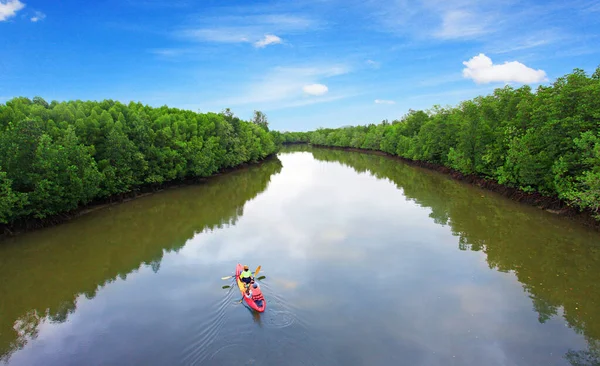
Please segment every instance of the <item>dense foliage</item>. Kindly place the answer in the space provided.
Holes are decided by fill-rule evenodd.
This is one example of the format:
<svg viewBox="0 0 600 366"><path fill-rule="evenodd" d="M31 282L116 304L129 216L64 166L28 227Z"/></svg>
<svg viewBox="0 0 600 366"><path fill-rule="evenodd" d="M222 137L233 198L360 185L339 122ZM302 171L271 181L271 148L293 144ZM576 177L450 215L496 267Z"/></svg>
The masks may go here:
<svg viewBox="0 0 600 366"><path fill-rule="evenodd" d="M135 190L144 185L160 185L169 181L190 177L207 177L222 169L260 160L276 151L277 134L269 133L265 115L256 112L257 123L240 120L227 110L223 113L201 113L165 107L155 108L132 102L126 105L110 100L100 102L86 101L55 102L49 103L38 97L32 100L22 97L10 100L0 107L0 223L10 223L22 218L43 218L74 209L95 199L114 196Z"/></svg>
<svg viewBox="0 0 600 366"><path fill-rule="evenodd" d="M600 210L600 66L591 77L579 69L558 79L551 86L539 86L534 93L528 85L516 89L509 86L495 90L493 94L466 101L455 107L442 108L437 106L427 111L411 111L400 120L369 125L283 134L282 141L286 143L306 141L316 145L348 147L382 151L409 159L441 164L467 174L476 174L528 192L536 191L544 195L556 196L580 208L588 208L597 212Z"/></svg>

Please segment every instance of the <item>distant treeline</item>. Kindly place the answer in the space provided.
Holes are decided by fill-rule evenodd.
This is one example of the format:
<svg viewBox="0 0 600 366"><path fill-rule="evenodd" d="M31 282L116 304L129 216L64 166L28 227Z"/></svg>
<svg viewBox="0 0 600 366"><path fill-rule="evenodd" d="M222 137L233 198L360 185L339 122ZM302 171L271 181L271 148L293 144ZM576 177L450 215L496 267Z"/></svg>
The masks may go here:
<svg viewBox="0 0 600 366"><path fill-rule="evenodd" d="M142 186L158 186L173 180L194 177L207 177L223 169L260 160L277 151L279 133L269 132L266 117L260 112L255 112L255 122L242 121L227 110L221 113L201 113L165 107L155 108L132 102L127 105L110 100L99 102L90 101L48 102L38 97L31 99L19 97L0 105L0 223L9 224L21 219L44 218L73 210L94 200L121 195L138 189Z"/></svg>
<svg viewBox="0 0 600 366"><path fill-rule="evenodd" d="M528 192L537 192L549 196L556 196L581 209L600 210L600 66L591 77L579 69L558 79L550 86L539 86L535 92L527 85L517 89L507 86L495 90L492 95L478 97L461 103L457 106L444 108L438 106L426 111L411 111L401 119L363 126L323 129L310 132L286 132L281 136L284 143L308 142L318 145L378 150L410 159L443 165L466 174L473 174L494 180L501 184Z"/></svg>

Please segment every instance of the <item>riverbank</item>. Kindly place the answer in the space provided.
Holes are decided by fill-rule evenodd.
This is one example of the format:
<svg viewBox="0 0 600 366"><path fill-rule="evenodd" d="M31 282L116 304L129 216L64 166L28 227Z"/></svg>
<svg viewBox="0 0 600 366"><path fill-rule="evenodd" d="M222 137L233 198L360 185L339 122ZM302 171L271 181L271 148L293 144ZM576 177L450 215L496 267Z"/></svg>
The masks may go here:
<svg viewBox="0 0 600 366"><path fill-rule="evenodd" d="M412 160L378 150L373 150L356 148L331 146L307 143L307 145L328 149L365 153L383 156L398 160L409 165L423 168L439 172L449 176L453 179L467 183L499 194L514 201L536 207L556 215L570 219L580 223L587 227L600 231L600 221L594 218L594 212L591 210L585 210L581 211L555 196L545 196L535 192L525 192L516 188L503 185L493 180L481 177L471 174L465 174L445 166L422 161ZM285 143L285 145L294 145L290 144Z"/></svg>
<svg viewBox="0 0 600 366"><path fill-rule="evenodd" d="M218 177L234 172L242 171L254 166L259 166L264 163L277 158L277 152L269 155L262 160L254 163L244 163L234 167L225 168L210 176L206 177L190 177L182 179L169 181L159 184L150 184L141 186L132 191L125 193L95 200L72 211L57 214L43 219L33 218L25 218L9 224L0 224L0 242L6 238L13 237L28 232L58 225L93 212L154 194L169 189L173 189L190 185L205 184Z"/></svg>

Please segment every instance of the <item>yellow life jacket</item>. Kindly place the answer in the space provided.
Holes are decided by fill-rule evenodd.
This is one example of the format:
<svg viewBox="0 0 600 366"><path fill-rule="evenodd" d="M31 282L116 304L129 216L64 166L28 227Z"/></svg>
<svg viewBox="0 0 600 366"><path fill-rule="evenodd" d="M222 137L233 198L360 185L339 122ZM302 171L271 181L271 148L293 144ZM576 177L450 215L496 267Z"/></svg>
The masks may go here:
<svg viewBox="0 0 600 366"><path fill-rule="evenodd" d="M246 278L251 277L251 272L249 270L245 270L240 273L240 278Z"/></svg>

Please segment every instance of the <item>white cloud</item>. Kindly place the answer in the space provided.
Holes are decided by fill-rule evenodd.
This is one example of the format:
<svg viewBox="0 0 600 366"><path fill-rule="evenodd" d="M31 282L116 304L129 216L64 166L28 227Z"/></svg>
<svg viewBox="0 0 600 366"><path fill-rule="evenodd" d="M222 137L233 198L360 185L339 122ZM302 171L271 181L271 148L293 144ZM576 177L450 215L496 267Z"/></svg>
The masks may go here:
<svg viewBox="0 0 600 366"><path fill-rule="evenodd" d="M25 4L20 2L19 0L0 0L0 21L4 21L10 18L15 16L17 12L25 7Z"/></svg>
<svg viewBox="0 0 600 366"><path fill-rule="evenodd" d="M378 69L380 67L380 63L370 59L369 58L366 62L368 65L376 69Z"/></svg>
<svg viewBox="0 0 600 366"><path fill-rule="evenodd" d="M374 102L377 104L395 104L396 102L392 100L386 100L376 99Z"/></svg>
<svg viewBox="0 0 600 366"><path fill-rule="evenodd" d="M282 42L281 38L275 35L267 34L266 34L263 39L260 40L254 43L255 47L260 48L266 47L268 45L274 44L278 44L282 43Z"/></svg>
<svg viewBox="0 0 600 366"><path fill-rule="evenodd" d="M593 1L587 2L588 1L584 1L580 3L576 3L574 4L579 6L583 12L600 12L600 2ZM573 4L568 4L571 5Z"/></svg>
<svg viewBox="0 0 600 366"><path fill-rule="evenodd" d="M189 50L183 49L164 48L166 49L152 49L148 51L150 52L157 55L168 57L172 57L181 55L185 53Z"/></svg>
<svg viewBox="0 0 600 366"><path fill-rule="evenodd" d="M395 0L385 2L367 1L359 3L364 7L364 12L368 14L374 21L372 26L379 30L386 30L396 34L416 36L419 41L429 38L450 39L467 39L496 31L509 22L508 14L513 15L514 11L506 2L485 2L473 0Z"/></svg>
<svg viewBox="0 0 600 366"><path fill-rule="evenodd" d="M264 73L257 72L249 74L251 79L246 81L246 86L236 87L235 90L239 90L240 94L217 100L210 103L218 109L231 106L244 105L251 105L255 108L264 109L285 105L312 104L313 99L315 103L323 102L325 98L313 98L316 94L305 93L304 88L312 84L321 84L323 79L341 75L349 72L349 68L344 65L334 64L324 64L312 66L277 67Z"/></svg>
<svg viewBox="0 0 600 366"><path fill-rule="evenodd" d="M488 53L495 54L501 54L543 47L547 47L554 44L572 39L572 36L566 32L552 29L545 29L531 33L521 34L509 37L501 37L495 40L492 40L486 48L485 48Z"/></svg>
<svg viewBox="0 0 600 366"><path fill-rule="evenodd" d="M306 98L299 100L293 100L277 104L277 105L269 107L269 111L292 108L301 107L315 104L332 102L336 101L350 97L356 96L358 93L347 93L345 94L333 95L325 97L316 97Z"/></svg>
<svg viewBox="0 0 600 366"><path fill-rule="evenodd" d="M326 94L328 92L328 88L326 85L322 84L308 84L310 85L306 85L303 87L303 91L308 94L318 96Z"/></svg>
<svg viewBox="0 0 600 366"><path fill-rule="evenodd" d="M36 11L34 16L30 19L33 22L37 22L46 18L46 15L43 13L39 11Z"/></svg>
<svg viewBox="0 0 600 366"><path fill-rule="evenodd" d="M552 40L544 39L538 40L526 40L522 42L508 46L503 46L503 48L493 49L493 53L501 54L506 53L528 49L534 48L552 43Z"/></svg>
<svg viewBox="0 0 600 366"><path fill-rule="evenodd" d="M483 53L475 56L468 61L462 63L467 67L463 69L463 77L472 79L478 84L494 82L501 82L536 83L548 80L545 71L539 69L535 70L517 61L507 62L500 65L494 65L491 59Z"/></svg>
<svg viewBox="0 0 600 366"><path fill-rule="evenodd" d="M183 31L183 35L194 40L215 42L228 43L232 43L249 42L249 35L243 29L231 27L220 28L190 29Z"/></svg>
<svg viewBox="0 0 600 366"><path fill-rule="evenodd" d="M252 43L257 47L264 47L270 44L282 43L281 38L273 34L289 34L307 31L314 30L316 26L312 20L306 17L284 14L259 14L255 15L229 15L225 16L217 15L211 16L205 15L193 24L187 25L175 33L184 38L196 41L207 42L234 43Z"/></svg>
<svg viewBox="0 0 600 366"><path fill-rule="evenodd" d="M481 14L475 14L471 12L463 10L454 10L446 12L443 16L443 22L440 30L435 33L435 36L445 39L469 38L484 34L489 32L488 25L489 20Z"/></svg>
<svg viewBox="0 0 600 366"><path fill-rule="evenodd" d="M264 15L260 15L255 17L255 21L266 24L272 27L289 30L304 30L315 26L315 22L313 20L303 16L286 14L266 14Z"/></svg>

